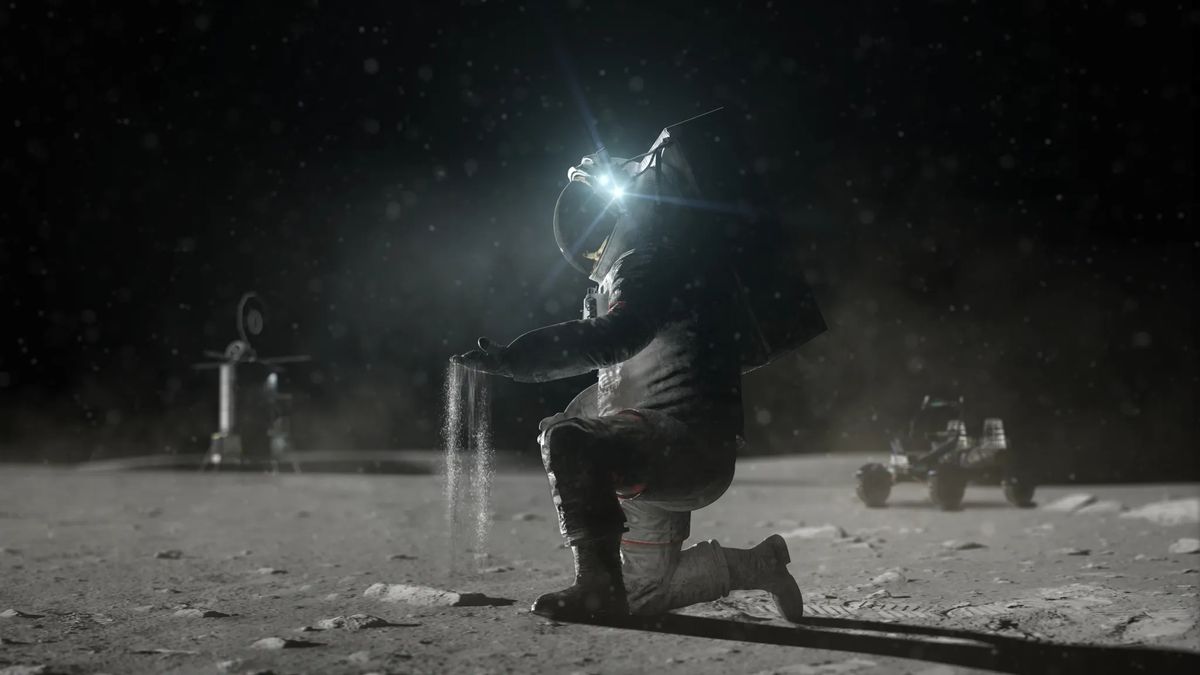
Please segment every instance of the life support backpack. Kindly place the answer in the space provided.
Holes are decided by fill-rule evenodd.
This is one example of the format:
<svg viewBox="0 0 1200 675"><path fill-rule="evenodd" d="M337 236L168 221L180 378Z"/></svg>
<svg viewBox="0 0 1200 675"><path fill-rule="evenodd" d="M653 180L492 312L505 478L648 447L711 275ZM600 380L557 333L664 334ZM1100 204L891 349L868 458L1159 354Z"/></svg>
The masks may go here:
<svg viewBox="0 0 1200 675"><path fill-rule="evenodd" d="M736 295L732 303L742 354L743 373L756 369L803 345L826 330L826 324L806 279L800 254L803 249L802 233L782 225L765 185L747 167L746 154L731 114L719 109L664 128L647 153L623 162L618 173L628 176L626 210L635 227L651 227L655 237L674 239L674 245L687 247L705 269L735 276Z"/></svg>

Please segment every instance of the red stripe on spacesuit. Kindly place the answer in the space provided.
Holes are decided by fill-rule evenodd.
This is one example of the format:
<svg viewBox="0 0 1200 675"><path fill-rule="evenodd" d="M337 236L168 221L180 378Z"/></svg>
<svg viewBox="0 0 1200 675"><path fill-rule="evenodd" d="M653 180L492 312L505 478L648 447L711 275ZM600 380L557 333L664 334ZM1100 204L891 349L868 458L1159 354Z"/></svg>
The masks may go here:
<svg viewBox="0 0 1200 675"><path fill-rule="evenodd" d="M635 484L627 488L615 490L619 500L625 500L632 499L638 496L646 489L646 485L643 483L641 484Z"/></svg>
<svg viewBox="0 0 1200 675"><path fill-rule="evenodd" d="M612 312L616 310L625 306L626 305L625 301L618 301L609 305L608 312Z"/></svg>

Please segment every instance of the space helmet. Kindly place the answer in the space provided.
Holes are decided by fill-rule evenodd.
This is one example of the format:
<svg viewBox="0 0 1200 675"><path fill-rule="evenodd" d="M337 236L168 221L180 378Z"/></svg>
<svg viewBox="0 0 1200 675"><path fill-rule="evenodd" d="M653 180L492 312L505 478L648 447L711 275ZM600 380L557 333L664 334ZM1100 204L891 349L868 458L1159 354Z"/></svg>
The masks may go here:
<svg viewBox="0 0 1200 675"><path fill-rule="evenodd" d="M563 256L570 265L586 275L591 275L605 245L621 216L620 204L612 189L604 189L603 183L611 179L608 174L602 174L598 177L589 172L595 165L589 157L568 172L569 182L560 194L554 209L553 228L556 242Z"/></svg>

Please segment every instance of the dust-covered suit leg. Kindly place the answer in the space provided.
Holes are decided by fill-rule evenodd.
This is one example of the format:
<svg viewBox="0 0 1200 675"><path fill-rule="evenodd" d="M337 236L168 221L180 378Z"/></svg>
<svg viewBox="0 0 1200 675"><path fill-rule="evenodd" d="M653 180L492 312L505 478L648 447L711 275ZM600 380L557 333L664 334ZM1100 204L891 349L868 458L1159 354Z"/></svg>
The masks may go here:
<svg viewBox="0 0 1200 675"><path fill-rule="evenodd" d="M804 612L800 589L787 569L790 558L785 541L775 534L751 549L736 549L721 546L716 540L704 541L682 550L682 541L687 538L690 521L690 510L671 510L688 506L683 503L640 501L634 499L621 502L629 523L629 529L622 541L622 557L625 585L631 613L645 615L656 614L723 597L733 590L762 590L770 593L781 616L793 621L799 620ZM712 501L699 494L696 502Z"/></svg>
<svg viewBox="0 0 1200 675"><path fill-rule="evenodd" d="M615 494L616 470L628 464L628 445L620 442L629 420L601 420L595 417L596 386L583 391L568 407L567 411L542 420L539 441L561 532L571 547L575 562L575 582L564 590L539 596L531 609L536 613L553 616L582 614L588 616L628 614L628 608L620 568L619 542L624 520ZM586 418L569 415L584 412L591 414Z"/></svg>
<svg viewBox="0 0 1200 675"><path fill-rule="evenodd" d="M635 614L656 614L697 603L715 600L726 595L731 589L730 575L721 546L715 541L705 541L682 550L682 544L689 536L691 510L670 510L662 503L643 500L639 497L621 501L630 529L623 538L621 546L624 579L631 612Z"/></svg>
<svg viewBox="0 0 1200 675"><path fill-rule="evenodd" d="M758 589L772 591L784 616L798 619L802 611L799 590L786 570L789 555L781 539L774 538L751 550L727 549L715 541L701 542L683 551L682 544L689 536L691 511L707 506L722 495L732 480L734 448L704 448L705 443L688 432L685 426L663 414L634 411L599 417L566 416L570 413L588 414L594 411L576 399L566 412L543 420L542 449L563 536L572 544L597 534L627 531L621 539L621 570L630 612L637 614L654 614L723 597L732 589ZM696 461L698 456L721 458L716 461Z"/></svg>

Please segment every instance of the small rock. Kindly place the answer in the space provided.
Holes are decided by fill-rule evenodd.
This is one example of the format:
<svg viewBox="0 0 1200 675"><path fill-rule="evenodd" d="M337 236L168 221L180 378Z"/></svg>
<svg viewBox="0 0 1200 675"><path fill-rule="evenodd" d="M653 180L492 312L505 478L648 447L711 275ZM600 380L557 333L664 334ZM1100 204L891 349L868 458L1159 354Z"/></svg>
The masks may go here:
<svg viewBox="0 0 1200 675"><path fill-rule="evenodd" d="M881 586L899 584L906 582L906 578L902 571L898 568L893 568L882 573L873 578L870 583L872 585Z"/></svg>
<svg viewBox="0 0 1200 675"><path fill-rule="evenodd" d="M992 580L992 583L997 584L1013 584L1014 582L1010 580L999 577L997 577Z"/></svg>
<svg viewBox="0 0 1200 675"><path fill-rule="evenodd" d="M1093 495L1084 493L1074 493L1058 499L1042 507L1043 510L1049 511L1070 513L1095 502L1097 498Z"/></svg>
<svg viewBox="0 0 1200 675"><path fill-rule="evenodd" d="M169 648L144 648L140 649L134 649L132 653L139 654L151 654L173 656L198 655L199 651L173 649Z"/></svg>
<svg viewBox="0 0 1200 675"><path fill-rule="evenodd" d="M807 539L826 538L835 539L844 538L848 535L841 527L831 524L823 524L825 525L800 527L780 534L786 539Z"/></svg>
<svg viewBox="0 0 1200 675"><path fill-rule="evenodd" d="M347 630L354 631L370 628L391 626L389 622L381 618L365 614L356 614L348 617L340 616L320 620L314 626L302 628L301 631L322 631L343 628Z"/></svg>
<svg viewBox="0 0 1200 675"><path fill-rule="evenodd" d="M539 520L543 517L535 513L527 512L522 512L513 515L512 518L513 521L525 522Z"/></svg>
<svg viewBox="0 0 1200 675"><path fill-rule="evenodd" d="M942 543L942 547L952 550L961 551L988 548L984 544L972 541L954 540L947 540Z"/></svg>
<svg viewBox="0 0 1200 675"><path fill-rule="evenodd" d="M1156 502L1122 513L1121 518L1138 518L1148 520L1157 524L1167 526L1200 523L1200 498L1188 498Z"/></svg>
<svg viewBox="0 0 1200 675"><path fill-rule="evenodd" d="M487 599L483 594L475 593L462 593L436 588L404 584L394 584L376 583L366 589L363 596L386 602L396 602L414 605L429 606L467 606L484 604Z"/></svg>
<svg viewBox="0 0 1200 675"><path fill-rule="evenodd" d="M392 625L388 621L376 616L364 614L355 614L346 618L344 627L348 630L353 631L381 627L386 627Z"/></svg>
<svg viewBox="0 0 1200 675"><path fill-rule="evenodd" d="M257 568L256 573L262 575L282 575L289 573L285 570L276 568L268 567Z"/></svg>
<svg viewBox="0 0 1200 675"><path fill-rule="evenodd" d="M221 672L229 672L239 668L244 664L244 661L240 659L232 659L228 660L220 661L215 664L217 669Z"/></svg>
<svg viewBox="0 0 1200 675"><path fill-rule="evenodd" d="M342 616L336 616L331 619L323 619L317 622L317 628L320 631L331 631L336 628L346 628L346 617Z"/></svg>
<svg viewBox="0 0 1200 675"><path fill-rule="evenodd" d="M485 568L480 570L481 573L502 573L511 571L515 568L509 566L505 566L497 566Z"/></svg>
<svg viewBox="0 0 1200 675"><path fill-rule="evenodd" d="M1066 547L1064 548L1056 549L1050 553L1053 555L1062 556L1085 556L1090 555L1091 551L1088 549L1073 547Z"/></svg>
<svg viewBox="0 0 1200 675"><path fill-rule="evenodd" d="M1101 500L1082 507L1074 513L1079 514L1104 515L1120 513L1125 511L1126 507L1121 502L1114 500Z"/></svg>
<svg viewBox="0 0 1200 675"><path fill-rule="evenodd" d="M417 556L406 554L393 554L388 556L388 560L393 560L391 561L400 560L413 560L417 559Z"/></svg>
<svg viewBox="0 0 1200 675"><path fill-rule="evenodd" d="M359 651L350 654L346 659L348 662L358 664L365 664L372 660L369 651Z"/></svg>
<svg viewBox="0 0 1200 675"><path fill-rule="evenodd" d="M0 612L0 618L19 618L32 619L41 618L44 616L25 612L11 608Z"/></svg>
<svg viewBox="0 0 1200 675"><path fill-rule="evenodd" d="M183 551L176 549L169 549L167 550L160 551L155 554L155 558L160 559L175 560L183 557Z"/></svg>
<svg viewBox="0 0 1200 675"><path fill-rule="evenodd" d="M192 608L186 608L178 610L174 614L175 617L184 618L223 618L231 615L222 612L210 609Z"/></svg>
<svg viewBox="0 0 1200 675"><path fill-rule="evenodd" d="M1200 553L1200 539L1192 538L1180 538L1169 546L1169 553L1174 554L1189 554Z"/></svg>
<svg viewBox="0 0 1200 675"><path fill-rule="evenodd" d="M338 629L345 627L346 619L344 616L331 617L333 618L321 619L312 626L302 628L303 631L321 631Z"/></svg>
<svg viewBox="0 0 1200 675"><path fill-rule="evenodd" d="M866 596L867 599L879 599L892 597L890 591L881 588L873 592Z"/></svg>
<svg viewBox="0 0 1200 675"><path fill-rule="evenodd" d="M267 637L254 642L250 647L254 649L273 650L300 648L304 648L320 646L320 643L286 638L274 637Z"/></svg>

